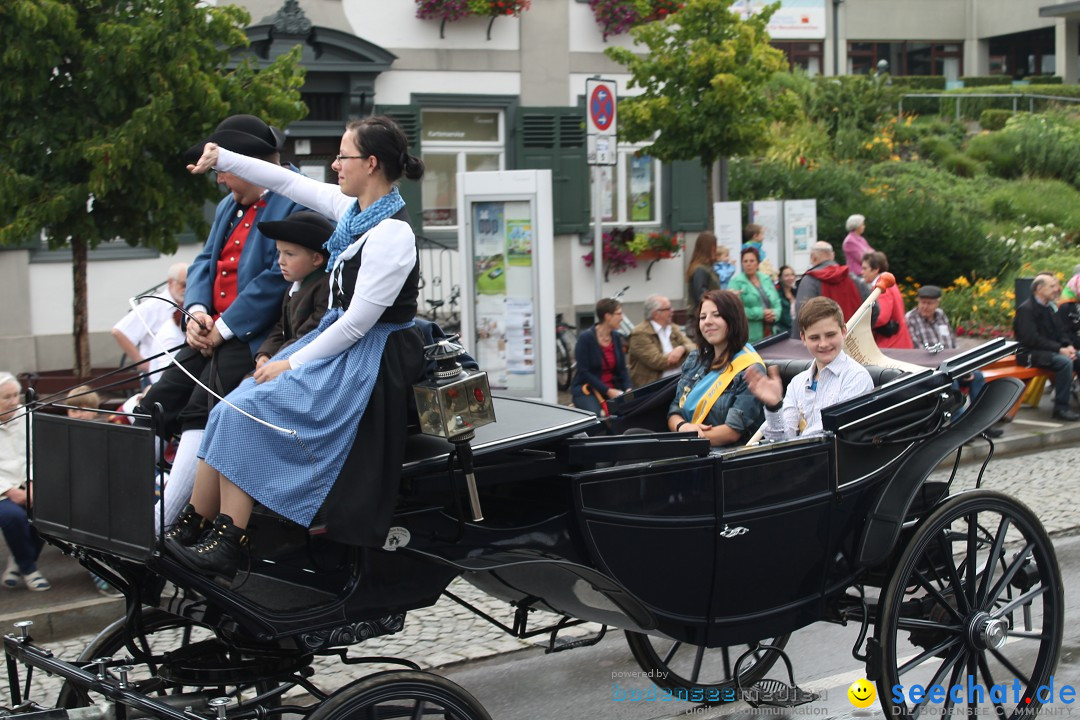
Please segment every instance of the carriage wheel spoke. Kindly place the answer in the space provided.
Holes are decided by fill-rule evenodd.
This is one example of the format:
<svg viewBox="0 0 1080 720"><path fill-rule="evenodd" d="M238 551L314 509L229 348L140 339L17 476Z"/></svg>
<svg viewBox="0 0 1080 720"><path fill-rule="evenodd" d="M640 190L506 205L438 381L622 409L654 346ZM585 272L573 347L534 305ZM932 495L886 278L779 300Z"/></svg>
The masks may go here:
<svg viewBox="0 0 1080 720"><path fill-rule="evenodd" d="M940 684L943 677L949 670L959 666L957 664L964 652L964 647L961 645L954 650L942 663L938 670L934 675L932 680L927 685L928 687L933 685ZM914 709L913 714L913 720L916 720L929 700L929 696L924 696L923 700L918 703Z"/></svg>
<svg viewBox="0 0 1080 720"><path fill-rule="evenodd" d="M994 618L1001 617L1010 613L1020 606L1028 604L1038 597L1049 591L1048 587L1042 585L1014 598L1007 604L993 611L991 614Z"/></svg>
<svg viewBox="0 0 1080 720"><path fill-rule="evenodd" d="M682 645L681 641L676 641L671 647L666 655L663 659L663 665L670 666L672 660L678 650Z"/></svg>
<svg viewBox="0 0 1080 720"><path fill-rule="evenodd" d="M695 656L691 678L691 682L697 683L700 673L703 658L706 646L702 645L697 647L697 650Z"/></svg>
<svg viewBox="0 0 1080 720"><path fill-rule="evenodd" d="M991 648L990 651L1000 663L1026 686L1031 685L1031 678L1022 672L1006 657L997 649Z"/></svg>
<svg viewBox="0 0 1080 720"><path fill-rule="evenodd" d="M720 648L724 675L725 678L732 678L733 676L729 651L727 646L723 646Z"/></svg>
<svg viewBox="0 0 1080 720"><path fill-rule="evenodd" d="M949 689L958 685L963 668L963 663L956 663L953 668L949 684ZM942 717L949 717L955 704L951 692L948 692L943 706Z"/></svg>
<svg viewBox="0 0 1080 720"><path fill-rule="evenodd" d="M1025 562L1029 554L1034 547L1034 543L1028 542L1021 551L1013 559L1009 564L1002 576L995 584L988 597L986 606L990 606L996 601L1003 591L1008 585Z"/></svg>
<svg viewBox="0 0 1080 720"><path fill-rule="evenodd" d="M930 594L933 599L953 616L956 621L963 622L963 618L957 610L948 601L945 597L921 571L915 570L914 574L920 585Z"/></svg>
<svg viewBox="0 0 1080 720"><path fill-rule="evenodd" d="M945 533L938 533L937 542L948 571L949 580L954 590L954 595L958 606L957 610L961 616L969 614L971 606L963 591L964 584L959 575L958 569L953 557L951 543L947 541Z"/></svg>
<svg viewBox="0 0 1080 720"><path fill-rule="evenodd" d="M934 630L950 632L955 634L961 632L963 626L953 625L949 625L933 621L914 618L899 618L897 621L897 628L904 630Z"/></svg>
<svg viewBox="0 0 1080 720"><path fill-rule="evenodd" d="M968 583L965 588L969 611L977 606L976 601L976 587L978 536L978 512L972 512L968 517L966 570Z"/></svg>
<svg viewBox="0 0 1080 720"><path fill-rule="evenodd" d="M1002 554L1006 534L1010 525L1010 520L1008 516L1003 515L1000 520L992 545L991 550L986 562L985 573L980 584L978 595L978 606L984 607L987 599L990 579L993 574L993 570L997 560ZM996 593L990 593L992 596Z"/></svg>
<svg viewBox="0 0 1080 720"><path fill-rule="evenodd" d="M952 647L960 642L960 637L952 637L926 650L897 669L897 674L902 675L920 665L924 660Z"/></svg>
<svg viewBox="0 0 1080 720"><path fill-rule="evenodd" d="M1007 720L1007 715L1003 706L992 698L989 694L995 683L986 659L985 653L980 653L979 658L979 665L984 681L984 686L988 692L987 700L993 704L1000 720Z"/></svg>

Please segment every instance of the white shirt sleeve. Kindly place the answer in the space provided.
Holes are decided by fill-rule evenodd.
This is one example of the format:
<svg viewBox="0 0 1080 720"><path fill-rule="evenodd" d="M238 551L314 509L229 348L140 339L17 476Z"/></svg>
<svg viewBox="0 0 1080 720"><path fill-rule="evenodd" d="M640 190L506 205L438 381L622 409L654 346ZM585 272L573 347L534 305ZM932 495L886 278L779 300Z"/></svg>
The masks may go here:
<svg viewBox="0 0 1080 720"><path fill-rule="evenodd" d="M219 147L219 155L215 169L234 174L257 185L289 198L298 203L335 220L339 220L356 200L343 194L338 185L318 181L279 165L242 155Z"/></svg>
<svg viewBox="0 0 1080 720"><path fill-rule="evenodd" d="M766 423L763 435L766 440L773 441L779 441L787 439L792 439L798 436L798 410L796 396L796 383L800 381L805 382L802 372L788 384L781 409L776 412L765 410Z"/></svg>
<svg viewBox="0 0 1080 720"><path fill-rule="evenodd" d="M393 304L416 262L415 237L409 225L402 221L389 219L383 221L346 250L338 260L339 265L360 251L362 260L351 302L346 312L309 344L290 356L290 366L294 369L314 360L330 357L342 353L358 341L378 320L387 307Z"/></svg>

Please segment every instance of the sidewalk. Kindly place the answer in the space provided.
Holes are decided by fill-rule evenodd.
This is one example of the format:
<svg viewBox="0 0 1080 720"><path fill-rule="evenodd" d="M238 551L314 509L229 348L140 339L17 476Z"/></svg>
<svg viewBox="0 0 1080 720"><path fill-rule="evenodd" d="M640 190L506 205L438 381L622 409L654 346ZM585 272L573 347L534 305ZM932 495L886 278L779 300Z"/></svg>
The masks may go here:
<svg viewBox="0 0 1080 720"><path fill-rule="evenodd" d="M1080 507L1062 501L1069 489L1053 476L1054 461L1040 462L1040 454L1001 463L1002 456L1038 452L1080 444L1080 423L1062 423L1051 420L1051 401L1048 393L1038 408L1022 407L1013 422L997 425L1004 430L1004 436L995 441L995 460L987 469L987 486L1007 491L1037 510L1051 535L1069 534L1080 529ZM21 586L13 590L0 588L0 632L9 632L12 622L25 619L34 620L33 637L46 644L70 638L91 636L122 615L123 601L99 596L86 570L51 546L46 547L39 566L52 585L50 592L34 593ZM404 632L365 643L364 652L422 658L424 666L433 667L513 651L546 641L546 636L529 642L515 639L445 598L432 607L410 612ZM459 579L451 590L509 625L513 616L506 604L489 597ZM972 487L987 445L977 440L963 455L964 462L956 486ZM537 627L547 623L537 612L533 617ZM0 550L0 562L6 562L6 547ZM349 672L346 666L332 670Z"/></svg>

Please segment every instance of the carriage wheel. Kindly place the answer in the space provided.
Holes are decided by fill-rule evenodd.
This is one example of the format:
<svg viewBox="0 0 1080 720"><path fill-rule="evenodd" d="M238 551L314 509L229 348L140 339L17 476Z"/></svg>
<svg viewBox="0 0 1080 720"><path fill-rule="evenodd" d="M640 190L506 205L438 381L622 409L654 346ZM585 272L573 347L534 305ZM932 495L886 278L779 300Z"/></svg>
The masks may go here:
<svg viewBox="0 0 1080 720"><path fill-rule="evenodd" d="M183 692L185 686L163 680L159 677L160 662L166 652L173 653L199 642L215 638L213 631L190 620L155 608L143 608L143 631L151 658L136 661L129 677L132 686L150 695L167 695ZM121 657L132 654L128 645L130 637L126 622L123 618L109 626L96 636L77 658L77 663L87 663L99 657ZM239 696L241 692L248 691L248 697L252 696L251 691L264 698L259 704L265 707L275 707L280 701L280 693L289 688L270 680L242 684L221 686L215 695ZM84 707L93 703L85 689L65 680L57 699L56 708ZM135 641L136 648L142 647Z"/></svg>
<svg viewBox="0 0 1080 720"><path fill-rule="evenodd" d="M438 718L442 720L491 720L490 716L479 702L465 690L448 679L430 673L417 671L388 671L374 674L343 687L320 705L308 716L307 720L388 720L396 718Z"/></svg>
<svg viewBox="0 0 1080 720"><path fill-rule="evenodd" d="M1051 541L1036 516L1020 502L997 492L978 490L960 494L943 502L914 532L895 569L883 598L876 632L882 655L882 672L878 682L879 697L886 717L917 718L921 715L958 714L988 714L1003 720L1036 714L1046 698L1036 691L1051 678L1060 651L1064 618L1062 581ZM911 699L912 685L942 686L944 693ZM977 683L983 686L983 694L966 690ZM953 686L961 686L965 692L949 692ZM899 684L904 692L898 695L893 688Z"/></svg>
<svg viewBox="0 0 1080 720"><path fill-rule="evenodd" d="M734 676L734 666L740 656L752 648L750 644L708 648L634 632L626 631L627 640L634 658L643 670L651 673L649 677L659 687L673 691L697 691L704 704L715 705L734 700L738 684ZM744 688L760 680L781 656L773 651L759 650L744 661L740 682ZM786 646L790 635L785 635L759 641L763 645L770 645L782 650ZM731 693L723 692L730 687Z"/></svg>

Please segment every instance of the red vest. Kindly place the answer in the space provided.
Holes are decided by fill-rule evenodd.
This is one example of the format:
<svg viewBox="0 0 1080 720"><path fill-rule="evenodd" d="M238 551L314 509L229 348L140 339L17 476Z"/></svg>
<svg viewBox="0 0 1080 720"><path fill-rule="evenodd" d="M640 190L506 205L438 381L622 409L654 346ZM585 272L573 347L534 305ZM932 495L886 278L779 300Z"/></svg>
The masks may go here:
<svg viewBox="0 0 1080 720"><path fill-rule="evenodd" d="M235 224L220 253L216 265L216 271L214 283L214 305L212 315L215 320L236 300L239 290L237 273L240 260L248 235L253 227L258 210L266 206L266 202L261 199L254 204L248 207L239 221Z"/></svg>

